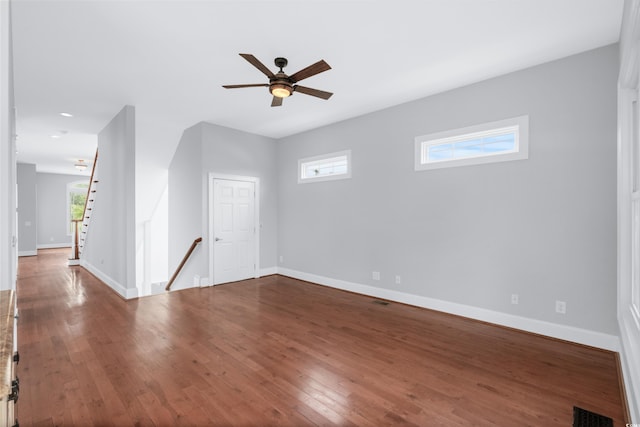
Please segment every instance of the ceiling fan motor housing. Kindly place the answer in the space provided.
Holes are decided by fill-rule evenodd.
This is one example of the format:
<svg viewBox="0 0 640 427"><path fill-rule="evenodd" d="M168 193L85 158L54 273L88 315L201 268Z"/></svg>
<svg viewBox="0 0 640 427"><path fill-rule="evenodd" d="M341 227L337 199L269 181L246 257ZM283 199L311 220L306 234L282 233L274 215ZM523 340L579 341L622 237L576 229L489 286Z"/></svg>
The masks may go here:
<svg viewBox="0 0 640 427"><path fill-rule="evenodd" d="M279 72L272 78L270 80L269 90L272 95L282 98L290 96L293 92L293 86L291 80L283 71Z"/></svg>

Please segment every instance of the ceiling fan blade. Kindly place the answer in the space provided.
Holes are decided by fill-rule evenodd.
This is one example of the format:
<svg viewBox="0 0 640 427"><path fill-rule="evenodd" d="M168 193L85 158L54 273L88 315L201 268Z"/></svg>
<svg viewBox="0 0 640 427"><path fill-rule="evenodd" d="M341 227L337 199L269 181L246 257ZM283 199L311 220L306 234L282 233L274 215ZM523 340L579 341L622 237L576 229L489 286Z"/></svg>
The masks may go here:
<svg viewBox="0 0 640 427"><path fill-rule="evenodd" d="M249 54L241 54L243 53L239 54L241 56L268 77L270 78L274 78L275 76L266 66L255 57L253 55Z"/></svg>
<svg viewBox="0 0 640 427"><path fill-rule="evenodd" d="M326 100L330 98L333 94L333 93L320 90L302 86L296 85L294 87L294 91L313 96L321 98Z"/></svg>
<svg viewBox="0 0 640 427"><path fill-rule="evenodd" d="M255 87L267 87L270 85L268 84L240 84L238 85L224 85L221 87L228 89L238 88Z"/></svg>
<svg viewBox="0 0 640 427"><path fill-rule="evenodd" d="M289 77L292 82L295 83L302 80L325 71L326 71L332 68L323 60L321 60L297 72Z"/></svg>
<svg viewBox="0 0 640 427"><path fill-rule="evenodd" d="M274 96L271 105L271 107L281 106L283 101L283 98L278 97Z"/></svg>

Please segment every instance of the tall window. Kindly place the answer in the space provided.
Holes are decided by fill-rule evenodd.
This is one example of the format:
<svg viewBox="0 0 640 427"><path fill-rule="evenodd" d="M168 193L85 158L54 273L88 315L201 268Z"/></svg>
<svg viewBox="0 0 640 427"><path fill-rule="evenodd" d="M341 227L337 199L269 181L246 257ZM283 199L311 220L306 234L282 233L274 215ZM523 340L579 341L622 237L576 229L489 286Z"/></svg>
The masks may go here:
<svg viewBox="0 0 640 427"><path fill-rule="evenodd" d="M85 181L78 181L67 184L67 214L68 224L67 229L69 235L73 234L73 220L81 220L83 215L89 183Z"/></svg>
<svg viewBox="0 0 640 427"><path fill-rule="evenodd" d="M421 170L495 162L510 160L524 159L528 158L528 115L515 118L487 123L479 125L416 137L415 142L415 170Z"/></svg>

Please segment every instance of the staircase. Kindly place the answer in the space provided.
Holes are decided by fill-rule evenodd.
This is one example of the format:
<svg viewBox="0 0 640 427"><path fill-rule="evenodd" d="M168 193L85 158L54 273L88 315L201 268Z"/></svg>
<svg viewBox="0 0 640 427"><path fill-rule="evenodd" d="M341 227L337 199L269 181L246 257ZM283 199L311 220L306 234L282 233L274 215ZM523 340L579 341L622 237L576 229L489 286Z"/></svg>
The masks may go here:
<svg viewBox="0 0 640 427"><path fill-rule="evenodd" d="M98 160L98 151L97 151L94 159L90 181L86 199L82 223L80 229L78 249L80 255L82 254L84 247L90 223L97 192L98 178L98 170L97 166Z"/></svg>
<svg viewBox="0 0 640 427"><path fill-rule="evenodd" d="M98 177L98 170L97 166L98 158L98 153L96 150L96 153L93 164L92 171L87 192L82 220L76 221L75 228L74 248L73 255L68 264L71 265L79 265L81 256L84 249L95 201L97 193Z"/></svg>

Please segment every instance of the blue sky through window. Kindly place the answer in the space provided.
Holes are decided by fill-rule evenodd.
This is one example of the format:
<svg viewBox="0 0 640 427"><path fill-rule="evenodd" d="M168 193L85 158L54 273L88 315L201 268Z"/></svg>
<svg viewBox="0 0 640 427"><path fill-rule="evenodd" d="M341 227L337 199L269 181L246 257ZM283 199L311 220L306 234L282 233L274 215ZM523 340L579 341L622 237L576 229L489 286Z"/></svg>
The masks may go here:
<svg viewBox="0 0 640 427"><path fill-rule="evenodd" d="M428 146L426 160L429 162L476 157L516 151L516 130L509 130L508 132L496 135L481 136L469 135L469 139L464 139L453 142L445 142Z"/></svg>

